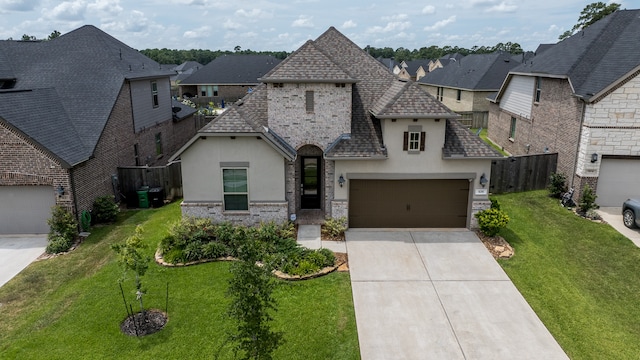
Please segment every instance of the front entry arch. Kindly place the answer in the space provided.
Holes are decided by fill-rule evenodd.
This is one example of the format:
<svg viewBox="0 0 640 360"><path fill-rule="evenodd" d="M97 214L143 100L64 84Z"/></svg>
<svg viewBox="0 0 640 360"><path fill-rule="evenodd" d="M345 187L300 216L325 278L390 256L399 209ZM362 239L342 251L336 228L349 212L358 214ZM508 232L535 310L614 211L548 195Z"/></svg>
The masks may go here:
<svg viewBox="0 0 640 360"><path fill-rule="evenodd" d="M298 156L296 170L296 180L298 191L298 209L314 209L319 210L323 208L324 184L324 162L322 156L322 150L316 146L312 145L305 145L298 150Z"/></svg>

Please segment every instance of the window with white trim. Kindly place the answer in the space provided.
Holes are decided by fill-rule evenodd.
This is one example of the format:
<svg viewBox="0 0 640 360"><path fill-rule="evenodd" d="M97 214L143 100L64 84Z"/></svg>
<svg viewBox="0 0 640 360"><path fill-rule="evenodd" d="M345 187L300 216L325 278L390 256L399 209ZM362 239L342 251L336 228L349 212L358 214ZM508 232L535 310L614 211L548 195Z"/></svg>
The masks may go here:
<svg viewBox="0 0 640 360"><path fill-rule="evenodd" d="M537 103L540 101L541 93L541 77L536 77L536 82L535 80L536 85L535 100L536 104Z"/></svg>
<svg viewBox="0 0 640 360"><path fill-rule="evenodd" d="M515 139L516 130L516 126L517 120L515 117L511 117L511 120L509 136L510 139Z"/></svg>
<svg viewBox="0 0 640 360"><path fill-rule="evenodd" d="M416 154L420 152L425 150L426 133L422 131L422 126L409 126L408 131L404 132L403 146L403 150L406 151L410 154Z"/></svg>
<svg viewBox="0 0 640 360"><path fill-rule="evenodd" d="M223 168L222 171L223 193L223 205L225 211L248 211L248 168Z"/></svg>
<svg viewBox="0 0 640 360"><path fill-rule="evenodd" d="M151 84L152 103L154 108L158 107L159 105L158 89L156 81L152 81Z"/></svg>
<svg viewBox="0 0 640 360"><path fill-rule="evenodd" d="M420 149L420 132L409 132L409 138L408 151L419 151Z"/></svg>

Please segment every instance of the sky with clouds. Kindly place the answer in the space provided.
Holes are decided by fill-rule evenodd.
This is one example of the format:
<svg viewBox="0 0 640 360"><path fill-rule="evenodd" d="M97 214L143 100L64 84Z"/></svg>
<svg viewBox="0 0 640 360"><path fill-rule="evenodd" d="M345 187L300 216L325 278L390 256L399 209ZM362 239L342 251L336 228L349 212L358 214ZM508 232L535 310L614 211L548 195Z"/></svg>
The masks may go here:
<svg viewBox="0 0 640 360"><path fill-rule="evenodd" d="M94 25L132 47L138 49L154 48L232 50L237 46L253 50L293 51L309 39L315 39L332 25L361 47L367 46L415 49L436 45L441 47L447 45L468 48L475 46L492 46L500 42L517 42L526 50L534 50L541 43L555 43L560 35L575 24L582 9L593 1L559 0L514 0L394 1L378 2L374 0L311 0L279 1L251 0L79 0L61 1L39 0L0 0L0 39L20 39L24 33L44 39L55 29L63 34L86 24ZM640 8L640 0L616 1L628 9Z"/></svg>

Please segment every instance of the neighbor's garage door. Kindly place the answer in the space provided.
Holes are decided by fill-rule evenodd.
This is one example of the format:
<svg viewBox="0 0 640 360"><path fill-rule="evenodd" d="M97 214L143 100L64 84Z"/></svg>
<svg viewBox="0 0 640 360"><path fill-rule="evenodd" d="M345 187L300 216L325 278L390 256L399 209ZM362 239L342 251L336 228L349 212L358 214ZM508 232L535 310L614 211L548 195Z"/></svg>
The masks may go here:
<svg viewBox="0 0 640 360"><path fill-rule="evenodd" d="M0 186L0 234L43 234L49 231L47 220L50 216L51 212L51 208L55 203L55 196L52 186Z"/></svg>
<svg viewBox="0 0 640 360"><path fill-rule="evenodd" d="M468 179L458 180L364 180L354 179L349 182L350 189L349 198L349 226L353 228L406 228L410 227L423 228L463 228L467 226L469 183Z"/></svg>
<svg viewBox="0 0 640 360"><path fill-rule="evenodd" d="M604 157L601 161L599 176L596 192L597 196L596 203L602 207L620 207L625 200L631 197L636 197L640 196L640 158L633 159L629 158L610 158Z"/></svg>

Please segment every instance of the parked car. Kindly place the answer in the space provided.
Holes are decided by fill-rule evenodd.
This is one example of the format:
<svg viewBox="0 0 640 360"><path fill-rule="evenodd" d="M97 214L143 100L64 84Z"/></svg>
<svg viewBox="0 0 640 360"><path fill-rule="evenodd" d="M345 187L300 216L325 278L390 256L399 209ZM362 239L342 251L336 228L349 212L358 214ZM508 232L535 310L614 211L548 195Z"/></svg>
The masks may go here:
<svg viewBox="0 0 640 360"><path fill-rule="evenodd" d="M640 200L636 199L627 199L623 204L622 208L623 222L626 227L631 228L635 228L640 227Z"/></svg>

